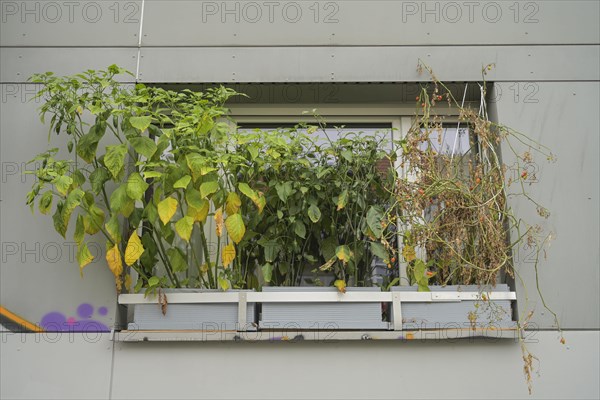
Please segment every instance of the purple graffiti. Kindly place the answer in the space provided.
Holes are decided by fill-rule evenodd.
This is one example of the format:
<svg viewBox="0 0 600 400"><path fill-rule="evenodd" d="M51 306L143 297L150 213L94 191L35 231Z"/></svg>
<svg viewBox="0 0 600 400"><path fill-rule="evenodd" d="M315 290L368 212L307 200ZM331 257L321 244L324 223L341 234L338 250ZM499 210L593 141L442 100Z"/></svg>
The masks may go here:
<svg viewBox="0 0 600 400"><path fill-rule="evenodd" d="M41 327L48 332L109 332L110 330L107 325L99 321L92 319L94 312L94 308L91 304L85 303L81 303L77 308L78 319L72 316L68 317L61 313L56 311L45 314L42 318L41 323ZM100 307L98 310L98 314L102 316L107 315L108 311L106 307Z"/></svg>

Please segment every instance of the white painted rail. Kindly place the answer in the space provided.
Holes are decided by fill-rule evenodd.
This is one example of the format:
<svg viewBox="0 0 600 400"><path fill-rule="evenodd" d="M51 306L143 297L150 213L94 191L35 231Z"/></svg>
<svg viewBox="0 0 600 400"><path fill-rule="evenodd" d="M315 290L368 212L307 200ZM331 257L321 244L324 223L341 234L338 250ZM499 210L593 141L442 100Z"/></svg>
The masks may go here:
<svg viewBox="0 0 600 400"><path fill-rule="evenodd" d="M167 299L170 304L181 303L185 304L204 303L238 303L242 295L246 298L246 302L260 303L279 302L311 302L392 302L396 300L403 302L453 302L465 300L473 301L480 300L516 300L516 294L512 292L379 292L349 292L345 293L325 292L238 292L200 293L167 293ZM150 296L146 297L142 294L120 294L118 300L120 305L158 303L158 296Z"/></svg>

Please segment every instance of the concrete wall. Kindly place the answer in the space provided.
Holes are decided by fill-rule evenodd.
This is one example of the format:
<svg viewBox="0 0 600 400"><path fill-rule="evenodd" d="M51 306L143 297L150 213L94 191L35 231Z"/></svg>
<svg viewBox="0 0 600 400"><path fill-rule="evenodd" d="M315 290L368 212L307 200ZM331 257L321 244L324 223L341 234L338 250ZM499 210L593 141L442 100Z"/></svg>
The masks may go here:
<svg viewBox="0 0 600 400"><path fill-rule="evenodd" d="M595 332L566 332L567 346L559 346L556 332L538 332L527 339L529 349L540 358L539 375L535 379L532 397L528 395L522 372L521 352L518 344L511 340L499 342L474 341L382 342L372 341L327 343L319 342L287 343L163 343L153 342L112 344L107 335L69 336L4 334L2 345L0 396L4 399L101 399L203 399L228 398L277 399L285 398L386 399L396 398L417 399L447 398L458 399L480 399L484 396L496 399L597 399L600 394L597 382L599 341Z"/></svg>
<svg viewBox="0 0 600 400"><path fill-rule="evenodd" d="M543 224L556 235L540 267L540 281L547 303L557 312L569 346L559 346L553 318L542 306L525 249L516 259L524 283L517 286L520 311L534 310L533 325L550 331L539 333L540 342L531 345L543 366L533 394L537 398L598 398L599 293L599 160L600 52L599 3L595 1L469 2L350 1L214 2L170 1L0 1L0 151L2 170L0 201L2 260L0 272L0 304L34 323L52 311L76 317L79 304L91 304L95 318L110 327L114 323L115 295L109 271L100 260L87 267L83 281L79 276L72 246L54 232L51 221L33 217L23 202L32 182L24 163L46 147L47 130L39 123L35 110L41 104L31 100L37 87L25 81L34 72L52 71L65 75L116 63L134 72L137 81L149 83L225 83L304 82L298 98L280 85L273 93L259 85L251 88L262 96L252 105L301 102L312 108L332 102L343 108L345 103L371 114L375 109L406 110L406 96L393 95L396 85L343 85L347 82L418 82L427 78L415 72L418 58L427 62L444 81L478 81L482 64L497 63L487 79L497 83L493 109L499 120L552 147L558 158L556 163L536 162L542 178L531 187L535 196L553 212ZM517 343L351 343L284 345L187 343L165 344L114 344L105 337L44 340L2 333L1 398L242 397L338 397L342 398L441 397L526 398ZM512 206L530 217L535 212L519 201Z"/></svg>

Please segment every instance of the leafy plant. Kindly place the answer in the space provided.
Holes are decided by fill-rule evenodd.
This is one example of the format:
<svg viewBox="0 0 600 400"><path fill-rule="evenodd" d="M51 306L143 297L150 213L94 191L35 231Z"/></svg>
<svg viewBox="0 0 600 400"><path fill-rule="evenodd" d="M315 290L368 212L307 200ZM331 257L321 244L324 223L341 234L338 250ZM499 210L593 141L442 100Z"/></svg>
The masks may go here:
<svg viewBox="0 0 600 400"><path fill-rule="evenodd" d="M461 284L494 285L502 272L514 278L512 253L525 242L532 246L541 247L545 243L537 239L539 227L529 225L514 214L507 202L508 197L521 196L533 202L542 218L549 217L549 211L533 200L527 193L527 173L521 164L532 160L532 154L539 153L552 162L555 158L546 147L507 127L489 120L485 106L486 84L482 85L482 107L479 113L461 104L427 66L421 64L420 69L430 72L431 86L423 87L417 99L418 114L403 140L400 161L403 173L395 189L402 222L407 228L401 232L403 243L402 257L408 264L410 281L419 285L420 290L428 290L429 285ZM459 124L470 131L469 149L461 153L455 152L456 138L453 148L443 149L444 120L435 113L436 104L443 102L458 109ZM500 156L501 144L507 149L515 151L517 165L511 166L503 164ZM527 148L522 154L517 154L513 139ZM506 173L515 169L522 172L516 180ZM516 238L510 238L508 232L516 232ZM484 73L491 67L486 65Z"/></svg>
<svg viewBox="0 0 600 400"><path fill-rule="evenodd" d="M115 77L128 71L112 65L107 71L89 71L69 77L57 77L50 73L35 75L31 81L44 84L38 95L46 100L40 111L42 122L47 114L51 115L50 132L67 135L66 149L75 160L60 159L58 149L51 149L32 160L42 165L34 171L38 179L26 199L32 209L37 198L41 213L49 213L54 206L54 227L65 238L69 227L75 224L73 236L78 245L77 257L81 270L94 259L87 244L91 236L102 234L106 242L106 260L119 292L123 283L130 290L133 269L137 274L136 290L154 291L162 287L257 288L262 284L296 285L301 283L307 269L332 269L336 279L356 285L369 285L373 255L386 256L388 251L379 241L383 240L385 227L382 205L389 201L391 192L383 187L393 182L393 168L386 175L377 171L377 161L391 157L381 150L382 137L365 138L356 133L331 141L321 120L315 125L276 130L237 130L229 117L225 102L239 93L222 87L196 92L185 90L178 92L138 84L130 88L118 83ZM319 129L325 133L325 141L317 139Z"/></svg>
<svg viewBox="0 0 600 400"><path fill-rule="evenodd" d="M292 286L316 280L312 274L319 269L332 272L332 280L338 279L352 285L372 285L372 267L373 255L389 260L387 249L380 243L391 230L382 226L384 215L383 205L392 203L392 193L386 189L393 185L395 172L392 167L382 172L377 169L383 159L391 167L390 157L394 151L384 151L385 138L381 135L365 136L358 132L346 132L341 127L332 129L338 138L333 138L324 121L317 116L317 125L299 125L292 128L265 131L257 129L249 132L241 130L236 133L236 153L248 152L252 160L251 167L238 172L247 182L252 182L253 190L264 194L266 202L263 215L251 219L248 223L249 234L241 247L244 274L260 265L262 278L267 284Z"/></svg>
<svg viewBox="0 0 600 400"><path fill-rule="evenodd" d="M529 148L518 159L527 162L536 151L553 158L546 148L468 108L464 108L430 70L433 83L419 94L417 118L405 137L388 146L381 135L370 136L340 129L335 139L325 120L316 114L315 123L277 129L237 129L224 104L237 92L220 86L203 92L173 91L139 84L129 88L118 83L114 76L128 72L113 65L105 71L89 71L69 77L57 77L50 73L35 75L31 80L44 85L38 95L47 99L40 111L42 118L50 113L50 132L67 135L66 148L75 160L60 159L57 148L41 154L34 160L42 165L34 172L38 178L26 200L33 207L36 198L41 212L47 214L54 207L53 219L56 230L65 238L71 220L75 220L74 238L78 245L78 260L82 270L93 258L87 246L90 235L102 234L106 240L107 262L119 290L123 282L129 287L132 268L138 277L136 289L154 290L163 287L258 288L262 285L298 285L308 282L318 283L320 270L330 274L332 281L343 281L345 285L373 285L373 261L376 256L390 267L383 285L398 283L397 260L406 262L410 283L426 291L431 284L494 284L500 272L513 276L512 250L525 241L533 246L544 245L535 237L540 231L514 216L507 204L507 196L527 195L524 179L508 179L499 154L500 143L514 137ZM461 123L473 133L470 151L459 155L441 152L433 141L439 140L444 121L433 112L440 100L458 108ZM548 211L536 203L541 217L548 217ZM398 234L403 242L401 251L395 245ZM511 242L508 231L519 232ZM515 186L522 189L515 194L508 189ZM401 176L391 166L400 164Z"/></svg>
<svg viewBox="0 0 600 400"><path fill-rule="evenodd" d="M229 173L228 166L245 161L235 154L227 151L227 136L231 128L224 119L228 113L223 104L236 92L220 87L201 93L189 91L176 92L138 85L130 89L118 83L114 76L128 72L116 66L110 66L107 71L89 71L69 77L57 77L49 73L34 76L31 81L44 84L38 95L47 99L40 111L43 123L45 114L51 114L50 131L68 135L67 150L76 158L72 160L57 159L59 149L51 149L33 159L42 165L33 172L38 178L26 200L33 207L37 197L41 213L49 213L55 201L54 227L65 238L71 220L75 220L74 239L78 243L77 257L81 270L94 259L86 245L91 235L102 234L106 242L106 262L115 277L117 290L121 290L122 282L128 287L131 280L128 268L134 269L139 277L135 288L181 287L185 286L228 289L235 278L236 271L229 267L235 257L235 246L244 236L245 227L239 204L241 182ZM217 242L229 242L222 253L209 254L205 229L208 218L215 219ZM203 253L198 255L191 236L198 236ZM259 210L264 199L257 195L255 199Z"/></svg>

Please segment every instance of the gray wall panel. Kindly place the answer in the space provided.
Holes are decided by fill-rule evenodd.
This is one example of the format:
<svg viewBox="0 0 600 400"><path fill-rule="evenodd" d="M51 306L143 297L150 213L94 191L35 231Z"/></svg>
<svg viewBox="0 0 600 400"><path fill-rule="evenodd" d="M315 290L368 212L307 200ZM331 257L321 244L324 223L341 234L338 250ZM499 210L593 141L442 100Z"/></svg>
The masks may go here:
<svg viewBox="0 0 600 400"><path fill-rule="evenodd" d="M109 334L98 334L94 333L80 334L75 333L15 334L8 332L1 332L2 340L0 347L2 357L0 357L0 399L55 399L59 400L76 399L108 399L110 391L112 344L108 339Z"/></svg>
<svg viewBox="0 0 600 400"><path fill-rule="evenodd" d="M520 346L513 341L497 342L476 341L382 342L375 341L326 343L322 342L276 343L170 343L148 342L115 344L113 392L113 399L142 398L146 399L239 398L271 399L292 398L296 399L323 398L347 399L452 398L470 399L493 398L570 398L596 398L599 394L597 377L598 371L599 332L566 332L567 347L560 345L556 332L536 332L530 334L527 348L541 360L541 378L535 377L533 396L528 396L523 374L523 364Z"/></svg>
<svg viewBox="0 0 600 400"><path fill-rule="evenodd" d="M594 1L540 1L532 2L492 1L470 2L428 1L325 1L287 1L277 2L227 1L180 1L154 0L145 2L143 46L231 46L302 45L410 45L499 44L568 44L599 43L599 33L597 19L600 12L599 3Z"/></svg>
<svg viewBox="0 0 600 400"><path fill-rule="evenodd" d="M39 86L30 84L1 84L0 123L0 156L2 171L0 187L0 232L2 251L0 274L0 304L34 324L39 324L47 313L55 312L80 320L77 311L80 304L90 304L94 308L92 318L109 327L113 326L116 294L113 275L106 266L104 241L99 235L96 241L89 243L90 252L97 258L85 268L82 280L76 258L76 247L72 237L74 225L72 220L65 240L55 231L51 216L42 216L37 209L33 215L25 203L26 196L35 180L34 176L26 174L27 170L32 170L36 166L25 164L39 153L51 147L64 147L65 137L52 136L52 143L47 142L48 128L40 123L36 108L42 105L41 101L31 101ZM74 159L66 151L57 156L66 159ZM106 307L106 314L101 312L100 307Z"/></svg>
<svg viewBox="0 0 600 400"><path fill-rule="evenodd" d="M533 395L528 396L523 374L520 347L515 342L459 341L398 342L294 343L117 343L111 358L112 345L107 335L42 336L2 333L0 395L4 399L94 398L98 399L237 398L342 398L346 399L423 398L466 398L597 399L600 393L597 377L600 372L598 356L600 337L598 332L566 332L566 346L559 345L557 334L553 332L532 332L527 335L527 347L541 362L540 377L534 376ZM414 384L428 377L435 377L436 384ZM374 374L365 369L365 365L376 366Z"/></svg>
<svg viewBox="0 0 600 400"><path fill-rule="evenodd" d="M599 262L600 258L599 213L600 193L598 176L600 169L600 121L596 110L600 108L600 83L536 83L536 95L526 102L523 94L517 99L505 91L497 103L499 120L551 148L557 157L557 161L549 164L542 156L526 167L528 172L537 176L526 188L537 201L550 210L551 214L548 220L537 216L535 207L522 198L512 198L510 204L520 216L532 224L537 224L554 234L546 253L542 255L538 268L541 288L546 302L559 316L562 327L570 329L600 329L600 281ZM526 315L531 309L535 312L532 322L542 328L554 328L553 316L545 310L536 289L532 249L523 246L515 256L519 273L527 288L522 288L517 278L520 311ZM503 148L504 161L510 165L514 159L508 148ZM524 152L528 148L516 146L519 152ZM526 303L526 291L531 301Z"/></svg>
<svg viewBox="0 0 600 400"><path fill-rule="evenodd" d="M496 63L497 67L487 76L490 81L600 80L600 48L596 46L491 46L487 47L451 46L433 47L285 47L177 48L142 48L139 80L146 82L318 82L415 81L429 80L427 76L418 74L416 70L417 61L421 58L432 67L440 78L447 81L480 80L482 64Z"/></svg>
<svg viewBox="0 0 600 400"><path fill-rule="evenodd" d="M42 72L51 71L58 75L65 75L74 74L89 69L104 69L112 64L116 64L127 69L135 74L137 62L137 49L133 48L63 48L59 49L53 48L0 48L0 58L2 62L2 67L0 71L0 83L12 83L25 82L32 74ZM133 76L130 80L134 80Z"/></svg>
<svg viewBox="0 0 600 400"><path fill-rule="evenodd" d="M137 47L139 40L139 33L141 18L141 0L124 1L50 1L46 0L38 1L15 1L3 0L0 4L1 15L0 34L0 45L24 47L31 46L130 46Z"/></svg>

